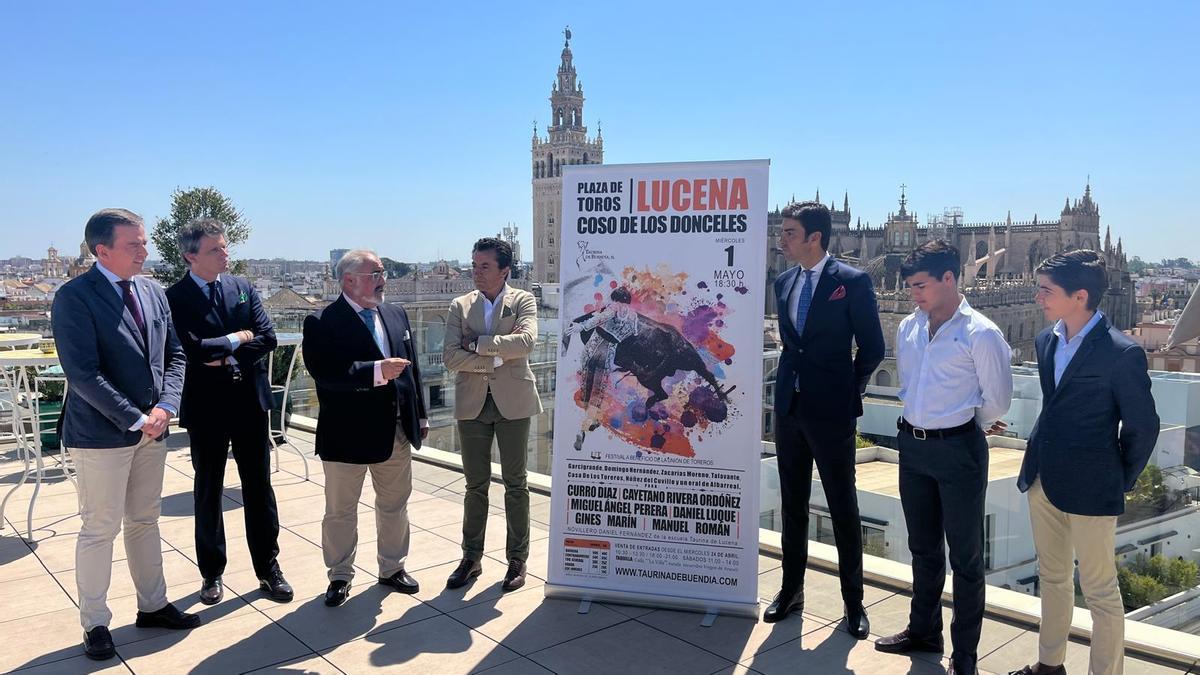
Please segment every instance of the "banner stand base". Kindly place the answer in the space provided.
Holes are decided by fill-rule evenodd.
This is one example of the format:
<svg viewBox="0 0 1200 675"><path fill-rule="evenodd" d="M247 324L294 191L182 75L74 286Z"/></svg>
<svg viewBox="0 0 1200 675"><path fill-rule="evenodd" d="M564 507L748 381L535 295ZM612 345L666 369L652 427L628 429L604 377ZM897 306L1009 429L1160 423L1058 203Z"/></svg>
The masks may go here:
<svg viewBox="0 0 1200 675"><path fill-rule="evenodd" d="M710 614L714 622L718 614L754 618L758 618L759 602L743 603L727 601L708 600L646 593L636 593L547 583L544 587L544 597L555 599L580 599L579 613L584 614L589 611L591 602L604 602L661 609L696 612L705 614L704 621L708 621ZM709 621L705 626L709 626L713 623Z"/></svg>
<svg viewBox="0 0 1200 675"><path fill-rule="evenodd" d="M701 621L701 627L708 628L712 626L718 616L718 612L714 610L708 610Z"/></svg>

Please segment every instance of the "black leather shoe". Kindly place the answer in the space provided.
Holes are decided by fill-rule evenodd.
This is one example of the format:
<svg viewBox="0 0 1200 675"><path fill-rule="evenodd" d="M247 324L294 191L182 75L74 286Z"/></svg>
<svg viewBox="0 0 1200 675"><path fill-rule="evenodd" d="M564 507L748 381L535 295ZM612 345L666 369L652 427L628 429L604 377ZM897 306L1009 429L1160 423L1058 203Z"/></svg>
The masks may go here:
<svg viewBox="0 0 1200 675"><path fill-rule="evenodd" d="M135 624L138 627L147 628L154 627L170 629L191 629L200 626L202 622L198 615L181 612L173 604L169 604L154 612L137 612Z"/></svg>
<svg viewBox="0 0 1200 675"><path fill-rule="evenodd" d="M416 594L419 590L419 583L402 569L388 577L378 577L379 584L390 586L398 592L408 594Z"/></svg>
<svg viewBox="0 0 1200 675"><path fill-rule="evenodd" d="M947 671L947 675L978 675L979 671L974 665L964 666L956 664L952 662L948 667Z"/></svg>
<svg viewBox="0 0 1200 675"><path fill-rule="evenodd" d="M480 562L467 559L462 559L457 567L448 578L446 584L446 589L455 589L464 586L473 579L481 574L481 566Z"/></svg>
<svg viewBox="0 0 1200 675"><path fill-rule="evenodd" d="M509 563L502 586L502 591L511 591L516 590L524 586L526 578L526 565L524 561L520 560L512 560Z"/></svg>
<svg viewBox="0 0 1200 675"><path fill-rule="evenodd" d="M350 589L350 582L345 580L334 580L329 584L324 601L326 606L333 607L339 606L346 602L348 598Z"/></svg>
<svg viewBox="0 0 1200 675"><path fill-rule="evenodd" d="M855 607L847 607L845 613L845 618L847 626L847 631L854 637L859 640L865 640L869 636L870 630L870 624L864 607L860 604Z"/></svg>
<svg viewBox="0 0 1200 675"><path fill-rule="evenodd" d="M96 626L84 634L84 649L87 657L94 660L106 660L115 657L115 647L110 633L107 627L103 626Z"/></svg>
<svg viewBox="0 0 1200 675"><path fill-rule="evenodd" d="M1064 665L1052 667L1039 663L1032 665L1027 665L1016 671L1010 671L1009 675L1066 675L1066 670Z"/></svg>
<svg viewBox="0 0 1200 675"><path fill-rule="evenodd" d="M782 590L776 595L774 600L764 612L763 621L767 623L773 623L782 620L790 613L802 611L804 606L804 592L802 588L793 592Z"/></svg>
<svg viewBox="0 0 1200 675"><path fill-rule="evenodd" d="M905 653L917 651L940 653L944 652L942 634L926 638L913 637L907 629L900 633L876 640L875 645L876 650L889 653Z"/></svg>
<svg viewBox="0 0 1200 675"><path fill-rule="evenodd" d="M260 588L268 598L276 602L285 603L292 601L294 594L293 588L287 582L279 568L275 568L266 579L260 579Z"/></svg>
<svg viewBox="0 0 1200 675"><path fill-rule="evenodd" d="M204 579L199 594L199 600L206 605L214 605L220 602L223 597L224 588L221 576Z"/></svg>

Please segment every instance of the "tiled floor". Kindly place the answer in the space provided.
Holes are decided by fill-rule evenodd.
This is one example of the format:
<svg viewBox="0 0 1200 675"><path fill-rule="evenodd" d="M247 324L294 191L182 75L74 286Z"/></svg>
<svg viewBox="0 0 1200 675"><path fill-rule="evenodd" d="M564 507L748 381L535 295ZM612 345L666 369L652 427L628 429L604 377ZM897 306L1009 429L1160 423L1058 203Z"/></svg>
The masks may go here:
<svg viewBox="0 0 1200 675"><path fill-rule="evenodd" d="M459 558L462 476L455 471L419 462L414 465L414 493L409 507L414 531L409 569L423 586L416 596L397 595L374 583L374 518L369 478L360 510L359 574L347 604L331 610L321 602L327 581L319 544L323 501L321 463L310 458L311 481L305 482L300 459L284 452L280 471L273 476L282 525L280 563L298 595L291 604L275 604L261 595L249 563L237 485L228 487L225 516L230 562L225 577L227 592L224 602L210 608L199 604L191 512L191 469L185 433L173 435L165 481L161 527L168 595L180 608L200 613L206 624L186 634L133 627L136 604L120 537L115 548L110 602L118 658L100 664L82 657L74 575L74 542L79 528L74 489L62 479L45 486L36 504L32 545L17 537L12 525L23 528L31 488L22 488L10 501L0 541L0 631L6 646L0 653L0 671L31 673L236 673L259 672L316 673L404 672L425 673L796 673L944 673L936 656L912 658L876 653L870 641L858 642L840 628L841 604L836 577L813 569L806 576L806 613L772 625L747 619L719 617L711 628L701 627L699 614L594 603L588 614L578 614L578 603L543 598L550 499L535 493L529 584L518 592L503 594L498 585L505 569L502 501L493 500L483 575L470 587L445 591L443 582ZM1036 635L1019 626L988 619L980 645L981 667L991 672L1008 672L1036 655ZM865 593L874 632L884 635L904 628L908 597L873 586ZM769 599L779 587L779 561L760 556L760 596ZM1130 657L1125 672L1134 675L1185 672ZM1067 662L1071 673L1086 672L1087 645L1071 643ZM0 490L16 482L20 466L9 457L0 463ZM296 434L296 446L311 451L311 437Z"/></svg>

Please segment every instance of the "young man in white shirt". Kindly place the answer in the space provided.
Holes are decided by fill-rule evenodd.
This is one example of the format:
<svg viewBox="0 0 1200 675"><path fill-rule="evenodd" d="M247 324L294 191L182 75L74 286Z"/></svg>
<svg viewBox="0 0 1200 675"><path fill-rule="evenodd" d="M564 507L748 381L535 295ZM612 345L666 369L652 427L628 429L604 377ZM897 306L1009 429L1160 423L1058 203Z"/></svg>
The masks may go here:
<svg viewBox="0 0 1200 675"><path fill-rule="evenodd" d="M948 674L974 675L984 608L984 508L988 471L988 448L985 435L1002 432L1012 393L1011 351L997 325L971 308L957 287L961 264L958 249L943 240L932 240L915 248L900 269L918 309L899 324L895 343L904 416L897 421L900 459L899 486L908 532L914 580L908 627L899 634L879 639L875 648L884 652L943 651L941 597L945 579L946 545L953 574L954 618L951 625L953 649Z"/></svg>

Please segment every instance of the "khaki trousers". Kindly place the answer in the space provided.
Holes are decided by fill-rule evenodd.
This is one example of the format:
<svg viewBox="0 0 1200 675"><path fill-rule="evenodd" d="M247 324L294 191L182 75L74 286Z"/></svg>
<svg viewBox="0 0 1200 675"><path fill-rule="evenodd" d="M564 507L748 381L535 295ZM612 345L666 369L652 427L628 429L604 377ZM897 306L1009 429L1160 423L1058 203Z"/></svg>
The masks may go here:
<svg viewBox="0 0 1200 675"><path fill-rule="evenodd" d="M159 521L166 454L166 443L144 438L140 444L118 448L73 448L68 450L76 466L82 523L76 546L76 579L82 627L87 631L98 626L109 626L112 616L106 602L111 580L114 539L123 526L129 571L135 586L139 611L154 612L168 605L163 569Z"/></svg>
<svg viewBox="0 0 1200 675"><path fill-rule="evenodd" d="M1124 608L1118 584L1114 554L1115 531L1117 518L1113 516L1082 516L1063 512L1050 503L1037 479L1028 492L1033 533L1038 557L1042 604L1042 619L1039 632L1039 662L1051 666L1064 664L1074 604L1074 563L1077 558L1081 588L1092 619L1092 630L1089 672L1093 675L1121 675L1123 671Z"/></svg>
<svg viewBox="0 0 1200 675"><path fill-rule="evenodd" d="M392 455L385 461L372 464L355 464L324 461L326 509L322 524L322 549L329 580L351 580L354 575L354 563L358 538L357 529L357 511L365 475L370 471L376 496L375 503L377 526L377 553L379 577L388 577L404 568L410 545L410 527L406 505L412 491L411 446L398 427Z"/></svg>

